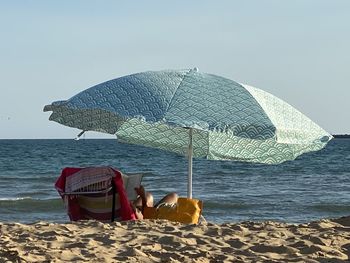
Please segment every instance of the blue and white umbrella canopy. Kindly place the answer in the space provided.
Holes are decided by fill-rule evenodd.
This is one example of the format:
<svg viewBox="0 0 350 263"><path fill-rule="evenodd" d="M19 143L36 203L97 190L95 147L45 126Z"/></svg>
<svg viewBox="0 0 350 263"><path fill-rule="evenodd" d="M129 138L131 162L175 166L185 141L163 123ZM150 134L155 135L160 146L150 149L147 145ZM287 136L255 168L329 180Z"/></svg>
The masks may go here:
<svg viewBox="0 0 350 263"><path fill-rule="evenodd" d="M275 164L294 159L305 152L320 150L333 137L300 112L285 102L270 94L259 89L219 76L200 72L196 69L191 70L171 70L142 72L122 77L99 84L80 93L67 100L54 102L50 105L45 106L44 111L53 111L49 119L67 126L77 128L86 131L96 131L105 133L116 134L118 141L154 147L184 155L189 152L190 165L189 172L191 177L192 171L192 156L216 160L231 160Z"/></svg>

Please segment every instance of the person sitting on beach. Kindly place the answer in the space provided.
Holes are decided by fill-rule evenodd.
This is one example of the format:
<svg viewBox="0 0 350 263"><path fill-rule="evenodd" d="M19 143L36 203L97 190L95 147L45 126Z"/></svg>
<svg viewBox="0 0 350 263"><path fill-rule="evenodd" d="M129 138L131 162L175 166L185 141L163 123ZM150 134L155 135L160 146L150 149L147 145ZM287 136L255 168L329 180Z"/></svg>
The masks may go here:
<svg viewBox="0 0 350 263"><path fill-rule="evenodd" d="M143 186L141 184L139 188L136 187L135 190L138 195L137 199L131 203L135 213L137 219L141 220L145 217L143 217L144 208L147 207L157 207L162 204L173 204L177 203L178 197L179 196L175 193L170 193L165 196L158 202L154 205L154 201L153 196L150 192L146 192Z"/></svg>

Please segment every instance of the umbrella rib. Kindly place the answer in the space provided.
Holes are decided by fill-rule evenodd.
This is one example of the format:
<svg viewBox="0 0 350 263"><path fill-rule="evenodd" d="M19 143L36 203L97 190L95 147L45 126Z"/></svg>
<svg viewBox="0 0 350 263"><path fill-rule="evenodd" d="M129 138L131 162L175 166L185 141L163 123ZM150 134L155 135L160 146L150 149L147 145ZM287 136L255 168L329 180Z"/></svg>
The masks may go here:
<svg viewBox="0 0 350 263"><path fill-rule="evenodd" d="M211 133L207 132L208 137L207 150L206 159L208 159L210 148L210 134Z"/></svg>
<svg viewBox="0 0 350 263"><path fill-rule="evenodd" d="M189 69L187 73L184 76L177 87L176 88L171 97L169 101L169 103L166 108L164 112L166 114L169 108L176 93L179 88L182 84L185 78L191 73L192 69Z"/></svg>

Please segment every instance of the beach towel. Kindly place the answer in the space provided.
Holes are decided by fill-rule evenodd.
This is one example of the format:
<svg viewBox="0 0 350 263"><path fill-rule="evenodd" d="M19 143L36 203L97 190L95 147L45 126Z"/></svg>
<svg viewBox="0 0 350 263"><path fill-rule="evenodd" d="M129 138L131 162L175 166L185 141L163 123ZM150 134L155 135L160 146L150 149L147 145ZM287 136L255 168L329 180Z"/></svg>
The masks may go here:
<svg viewBox="0 0 350 263"><path fill-rule="evenodd" d="M70 220L73 221L88 219L94 219L102 221L110 221L112 217L112 210L113 195L112 190L106 193L82 195L66 195L65 193L70 193L80 189L84 189L97 191L103 189L113 181L116 190L115 199L115 205L114 218L119 221L130 220L135 220L136 218L133 209L132 209L124 188L121 172L109 167L93 167L83 168L65 167L60 176L55 183L55 187L65 202ZM89 189L90 185L94 185L94 189Z"/></svg>

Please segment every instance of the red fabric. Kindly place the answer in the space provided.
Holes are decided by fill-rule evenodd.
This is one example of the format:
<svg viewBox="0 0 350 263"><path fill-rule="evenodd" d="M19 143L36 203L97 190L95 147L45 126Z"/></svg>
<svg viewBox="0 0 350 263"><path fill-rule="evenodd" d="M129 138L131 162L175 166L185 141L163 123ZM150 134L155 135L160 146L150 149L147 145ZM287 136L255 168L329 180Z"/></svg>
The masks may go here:
<svg viewBox="0 0 350 263"><path fill-rule="evenodd" d="M124 188L121 174L119 171L112 169L115 173L114 182L116 187L116 191L119 195L120 203L120 215L123 220L135 220L136 218L135 214L128 200L128 198ZM65 188L66 178L85 168L65 167L62 171L60 176L55 183L55 187L61 196L64 199L63 193ZM72 196L68 196L68 205L67 209L70 220L75 221L80 220L85 218L79 205L76 197Z"/></svg>

